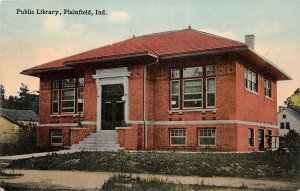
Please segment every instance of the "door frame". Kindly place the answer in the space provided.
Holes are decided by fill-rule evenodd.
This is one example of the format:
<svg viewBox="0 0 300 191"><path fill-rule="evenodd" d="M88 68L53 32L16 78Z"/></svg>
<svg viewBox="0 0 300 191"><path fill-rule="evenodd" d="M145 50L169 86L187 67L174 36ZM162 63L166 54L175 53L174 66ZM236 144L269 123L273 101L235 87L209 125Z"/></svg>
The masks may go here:
<svg viewBox="0 0 300 191"><path fill-rule="evenodd" d="M97 120L96 124L97 128L96 131L99 132L101 131L101 108L102 90L102 86L104 85L123 84L124 90L124 95L122 98L123 101L125 101L125 108L124 115L126 124L129 120L129 98L128 100L129 92L129 87L128 89L129 84L129 80L130 72L129 72L127 67L119 67L121 68L104 69L96 70L96 74L92 76L96 81L97 91Z"/></svg>

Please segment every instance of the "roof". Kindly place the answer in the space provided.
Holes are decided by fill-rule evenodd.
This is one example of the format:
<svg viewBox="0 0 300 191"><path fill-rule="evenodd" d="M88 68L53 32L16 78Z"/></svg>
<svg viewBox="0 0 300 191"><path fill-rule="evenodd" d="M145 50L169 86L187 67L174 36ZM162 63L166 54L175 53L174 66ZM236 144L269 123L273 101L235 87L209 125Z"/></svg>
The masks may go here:
<svg viewBox="0 0 300 191"><path fill-rule="evenodd" d="M12 109L0 108L0 115L16 123L18 123L20 121L38 121L38 117L34 111L30 110L18 110Z"/></svg>
<svg viewBox="0 0 300 191"><path fill-rule="evenodd" d="M88 51L50 62L23 71L22 74L33 75L37 72L68 69L78 63L84 63L103 60L139 56L148 56L162 59L180 55L198 53L206 53L212 51L217 51L250 50L246 44L241 42L236 41L222 37L188 28L188 29L151 34L138 37L133 37L129 39L109 45L90 50ZM280 77L284 78L285 73ZM279 70L273 66L275 70Z"/></svg>
<svg viewBox="0 0 300 191"><path fill-rule="evenodd" d="M283 107L278 113L278 114L282 112L284 110L285 110L289 113L296 118L300 120L300 112L299 112L287 107Z"/></svg>

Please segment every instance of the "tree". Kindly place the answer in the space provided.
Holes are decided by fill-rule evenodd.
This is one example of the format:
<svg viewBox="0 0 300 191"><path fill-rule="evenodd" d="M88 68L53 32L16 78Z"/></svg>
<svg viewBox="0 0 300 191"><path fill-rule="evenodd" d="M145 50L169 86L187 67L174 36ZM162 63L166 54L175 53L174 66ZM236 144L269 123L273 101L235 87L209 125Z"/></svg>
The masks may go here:
<svg viewBox="0 0 300 191"><path fill-rule="evenodd" d="M291 129L288 133L288 134L285 135L285 145L288 149L295 148L296 148L299 140L299 135L295 130Z"/></svg>
<svg viewBox="0 0 300 191"><path fill-rule="evenodd" d="M287 100L285 102L286 107L287 107L296 111L300 112L300 88L296 89L296 91L295 89L294 94L287 98Z"/></svg>
<svg viewBox="0 0 300 191"><path fill-rule="evenodd" d="M1 83L0 86L0 97L1 95L0 100L0 107L5 107L5 89L3 85Z"/></svg>
<svg viewBox="0 0 300 191"><path fill-rule="evenodd" d="M6 100L4 95L5 91L4 88L2 84L0 85L1 97L1 107L10 109L25 110L32 110L36 113L39 114L39 97L38 92L30 92L27 85L22 83L20 89L19 93L18 91L19 96L9 96L8 100L7 98Z"/></svg>

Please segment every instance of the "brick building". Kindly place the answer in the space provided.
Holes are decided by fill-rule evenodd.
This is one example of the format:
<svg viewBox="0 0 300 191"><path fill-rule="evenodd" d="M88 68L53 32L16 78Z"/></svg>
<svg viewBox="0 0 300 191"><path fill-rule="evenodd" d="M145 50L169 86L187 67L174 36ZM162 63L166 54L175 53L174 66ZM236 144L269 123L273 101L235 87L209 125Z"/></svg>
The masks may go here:
<svg viewBox="0 0 300 191"><path fill-rule="evenodd" d="M38 145L42 147L59 146L95 150L100 150L110 144L132 150L177 150L244 151L254 151L263 150L271 147L273 136L278 136L277 117L277 80L290 80L288 75L272 63L254 51L254 35L246 35L246 43L239 42L188 28L183 30L152 34L132 38L38 66L23 71L22 74L40 77L40 125L38 129ZM94 147L88 147L87 143L93 138ZM117 145L108 139L112 136L116 137Z"/></svg>

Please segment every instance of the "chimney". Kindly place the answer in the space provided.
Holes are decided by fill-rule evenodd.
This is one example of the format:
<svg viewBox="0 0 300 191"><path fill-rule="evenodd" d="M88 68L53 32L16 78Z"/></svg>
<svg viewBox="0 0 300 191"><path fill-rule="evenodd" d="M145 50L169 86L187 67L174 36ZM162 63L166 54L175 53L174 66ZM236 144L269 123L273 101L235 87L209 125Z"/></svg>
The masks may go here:
<svg viewBox="0 0 300 191"><path fill-rule="evenodd" d="M255 36L253 35L245 35L245 42L251 50L254 50L254 44Z"/></svg>

